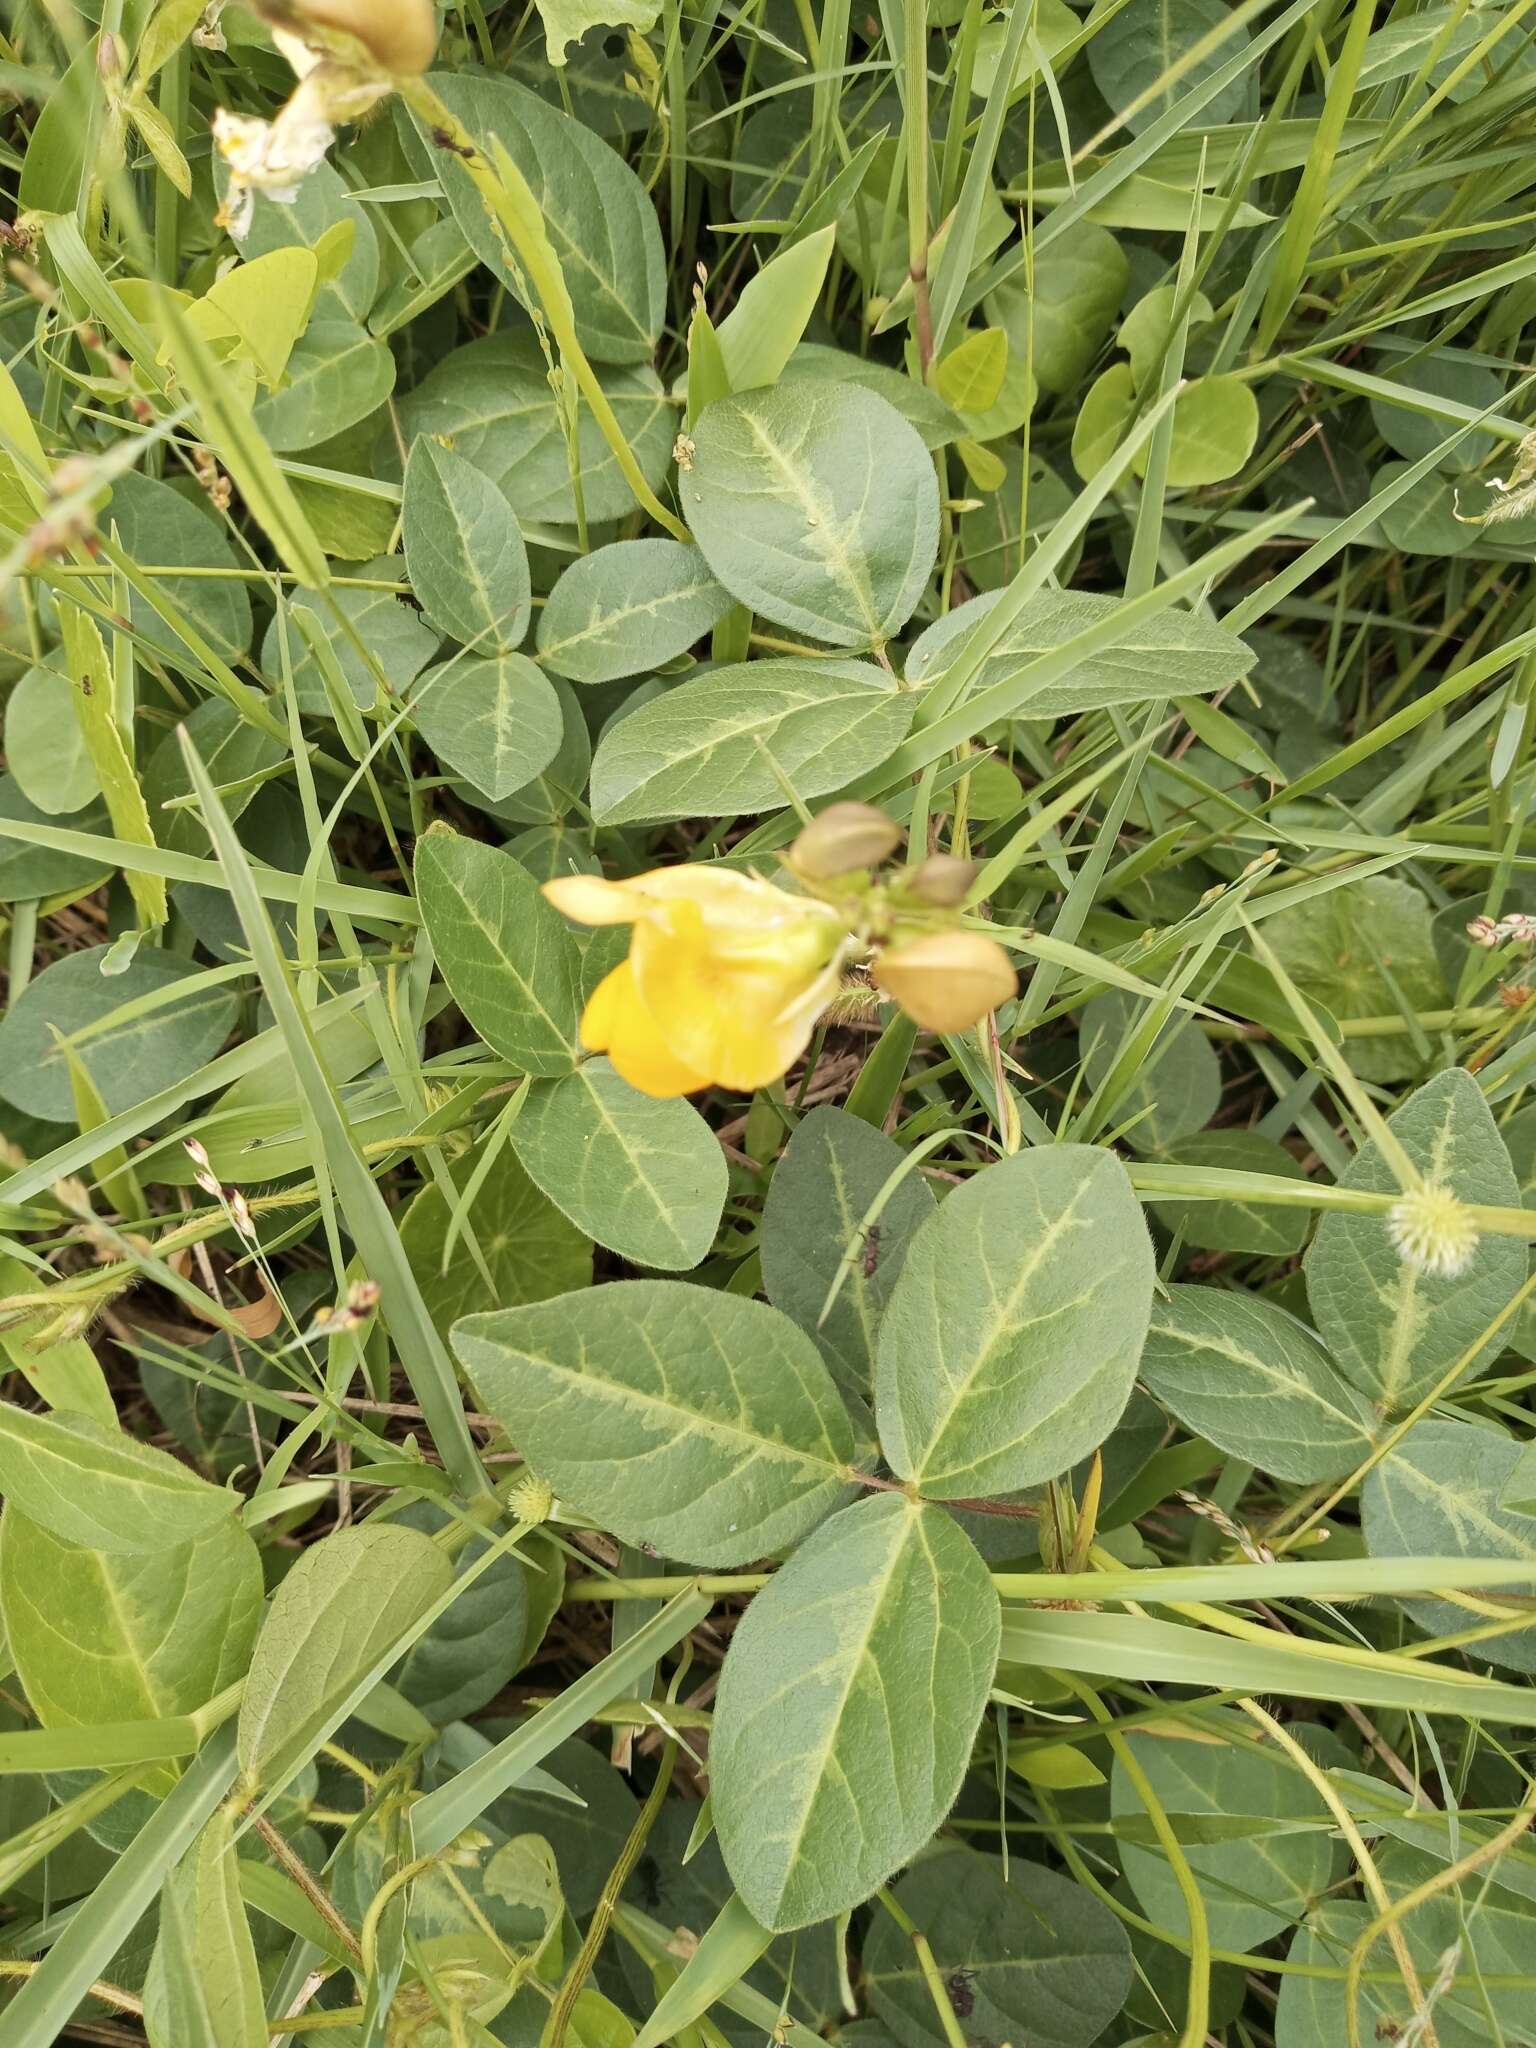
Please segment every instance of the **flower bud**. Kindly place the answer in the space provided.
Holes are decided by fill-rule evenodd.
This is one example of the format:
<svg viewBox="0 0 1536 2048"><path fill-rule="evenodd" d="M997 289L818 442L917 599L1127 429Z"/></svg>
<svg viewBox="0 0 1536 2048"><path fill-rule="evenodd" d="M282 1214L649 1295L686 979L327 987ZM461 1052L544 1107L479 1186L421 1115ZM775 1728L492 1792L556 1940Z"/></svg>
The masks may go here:
<svg viewBox="0 0 1536 2048"><path fill-rule="evenodd" d="M1005 953L995 941L972 931L931 932L877 956L872 972L875 983L923 1028L938 1032L955 1032L968 1028L1017 992L1017 977Z"/></svg>
<svg viewBox="0 0 1536 2048"><path fill-rule="evenodd" d="M901 840L900 828L879 810L859 802L847 801L830 806L803 828L789 849L787 860L793 872L808 880L821 880L877 865L892 853Z"/></svg>
<svg viewBox="0 0 1536 2048"><path fill-rule="evenodd" d="M1403 1195L1388 1212L1387 1227L1391 1241L1404 1263L1435 1278L1455 1278L1466 1270L1478 1246L1478 1233L1474 1217L1452 1190L1436 1182L1427 1182Z"/></svg>
<svg viewBox="0 0 1536 2048"><path fill-rule="evenodd" d="M360 41L384 70L397 75L416 75L425 71L431 63L438 41L438 23L430 0L284 0L282 5L269 5L263 10L301 33L306 24L350 34Z"/></svg>
<svg viewBox="0 0 1536 2048"><path fill-rule="evenodd" d="M554 1508L555 1498L552 1488L543 1480L532 1474L525 1474L511 1490L508 1502L514 1516L519 1522L539 1524L547 1521Z"/></svg>
<svg viewBox="0 0 1536 2048"><path fill-rule="evenodd" d="M980 863L943 854L932 854L907 877L907 891L922 902L935 907L957 908L965 902L980 871Z"/></svg>

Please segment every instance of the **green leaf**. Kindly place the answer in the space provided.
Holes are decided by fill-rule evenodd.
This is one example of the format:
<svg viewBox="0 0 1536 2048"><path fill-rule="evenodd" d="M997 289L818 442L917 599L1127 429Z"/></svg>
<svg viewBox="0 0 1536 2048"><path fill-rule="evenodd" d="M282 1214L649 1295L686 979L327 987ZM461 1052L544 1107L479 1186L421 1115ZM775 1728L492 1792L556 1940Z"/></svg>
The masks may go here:
<svg viewBox="0 0 1536 2048"><path fill-rule="evenodd" d="M1312 1224L1306 1210L1225 1193L1215 1200L1168 1200L1153 1204L1158 1218L1170 1232L1181 1231L1185 1245L1198 1249L1287 1258L1303 1249ZM1196 1177L1209 1174L1214 1184L1224 1173L1257 1173L1302 1181L1308 1177L1288 1150L1257 1132L1243 1129L1218 1129L1196 1132L1172 1144L1165 1154L1168 1163L1197 1169Z"/></svg>
<svg viewBox="0 0 1536 2048"><path fill-rule="evenodd" d="M1502 2033L1506 2042L1516 2042L1529 2012L1531 1916L1473 1895L1474 1902L1454 1887L1426 1898L1398 1924L1426 1994L1451 1954L1459 1960L1453 1984L1437 1989L1433 2004L1435 2038L1442 2048L1484 2048ZM1373 1907L1352 1898L1322 1900L1297 1930L1287 1952L1288 1972L1281 1976L1273 2021L1275 2048L1308 2048L1347 2040L1345 1979L1349 1956L1376 1916ZM1356 2013L1361 2042L1388 2041L1403 2030L1409 2013L1407 1994L1389 1950L1371 1950ZM1436 1873L1417 1856L1403 1869L1396 1859L1386 1880L1391 1893ZM1432 12L1403 20L1405 30L1436 16ZM1462 1823L1469 1845L1473 1823ZM1475 33L1487 33L1484 24L1474 23Z"/></svg>
<svg viewBox="0 0 1536 2048"><path fill-rule="evenodd" d="M60 957L33 980L0 1023L0 1095L29 1114L72 1124L76 1116L63 1040L84 1067L110 1113L121 1112L193 1072L216 1052L237 1020L237 1003L226 983L209 983L203 971L173 953L142 948L125 970L108 977L102 970L110 948L99 946Z"/></svg>
<svg viewBox="0 0 1536 2048"><path fill-rule="evenodd" d="M1353 1469L1370 1453L1376 1437L1375 1417L1363 1397L1342 1378L1319 1343L1300 1323L1263 1299L1222 1289L1177 1284L1155 1302L1139 1373L1146 1386L1194 1434L1284 1480L1305 1484L1334 1478Z"/></svg>
<svg viewBox="0 0 1536 2048"><path fill-rule="evenodd" d="M1201 1129L1216 1113L1221 1103L1221 1074L1216 1054L1195 1020L1176 1014L1165 1023L1149 1053L1140 1056L1129 1073L1123 1068L1133 1035L1139 1031L1146 1006L1123 990L1107 989L1085 1004L1078 1026L1084 1078L1097 1089L1120 1067L1118 1094L1106 1114L1116 1124L1129 1124L1125 1141L1139 1152L1162 1153L1176 1140Z"/></svg>
<svg viewBox="0 0 1536 2048"><path fill-rule="evenodd" d="M944 1852L921 1863L895 1887L896 1900L925 1936L967 2040L1026 2040L1032 2048L1088 2048L1120 2010L1134 1982L1130 1940L1111 1910L1062 1875L1020 1858L1011 1859L1006 1874L997 1859L946 1846ZM864 1982L872 2007L896 2041L917 2044L945 2038L910 1938L889 1914L878 1913L871 1927L864 1954Z"/></svg>
<svg viewBox="0 0 1536 2048"><path fill-rule="evenodd" d="M1423 895L1411 883L1379 874L1282 911L1265 923L1265 936L1302 993L1344 1022L1363 1017L1394 1017L1408 1010L1442 1007L1448 997L1434 951L1431 910ZM1397 1081L1422 1072L1423 1056L1408 1033L1350 1041L1349 1062L1357 1077L1367 1081Z"/></svg>
<svg viewBox="0 0 1536 2048"><path fill-rule="evenodd" d="M424 676L417 687L413 714L417 729L445 766L464 776L484 796L495 802L515 795L549 768L560 752L565 730L562 702L538 665L521 654L504 653L488 658L462 654Z"/></svg>
<svg viewBox="0 0 1536 2048"><path fill-rule="evenodd" d="M1204 1715L1192 1741L1160 1732L1132 1731L1125 1738L1164 1809L1194 1815L1253 1814L1279 1819L1317 1816L1320 1801L1309 1780L1285 1756L1252 1742L1247 1723L1234 1714ZM1184 1853L1199 1878L1213 1945L1242 1952L1259 1946L1294 1922L1334 1879L1342 1862L1343 1844L1322 1824L1313 1831L1205 1845L1190 1841ZM1121 1850L1126 1878L1145 1913L1159 1925L1183 1935L1189 1916L1172 1870L1160 1849L1126 1845ZM1303 1723L1294 1732L1316 1761L1331 1766L1349 1761L1342 1744L1327 1730ZM1111 1777L1111 1809L1116 1818L1138 1816L1145 1810L1125 1765L1117 1759Z"/></svg>
<svg viewBox="0 0 1536 2048"><path fill-rule="evenodd" d="M358 706L373 706L379 687L368 659L381 669L389 687L401 697L439 650L439 638L408 605L387 591L348 588L332 592L322 626L342 674ZM287 646L297 704L308 715L335 717L319 664L291 615L288 619ZM275 617L261 645L261 667L277 686L283 675L281 620ZM401 563L397 555L361 565L356 573L363 578L400 579ZM328 614L333 601L348 625L338 631ZM363 652L351 644L354 632Z"/></svg>
<svg viewBox="0 0 1536 2048"><path fill-rule="evenodd" d="M116 838L153 849L156 843L141 789L114 707L115 686L113 669L95 622L74 603L60 603L59 616L67 662L75 686L74 708ZM141 869L125 864L125 877L144 928L163 926L169 915L166 883L162 875Z"/></svg>
<svg viewBox="0 0 1536 2048"><path fill-rule="evenodd" d="M168 1877L161 1894L159 1933L144 1992L145 2024L151 2048L252 2048L264 2048L268 2035L261 1978L242 1894L234 1842L234 1813L226 1806L211 1818L193 1846Z"/></svg>
<svg viewBox="0 0 1536 2048"><path fill-rule="evenodd" d="M68 677L45 665L29 668L15 684L6 703L4 725L5 759L21 793L40 812L52 816L81 811L99 795L99 781L74 710L75 688Z"/></svg>
<svg viewBox="0 0 1536 2048"><path fill-rule="evenodd" d="M1165 284L1144 293L1125 316L1118 337L1118 346L1128 352L1133 381L1138 391L1146 388L1157 376L1173 335L1175 317L1186 318L1191 335L1214 318L1214 307L1202 291L1182 291L1177 284Z"/></svg>
<svg viewBox="0 0 1536 2048"><path fill-rule="evenodd" d="M1505 1507L1500 1499L1520 1463L1522 1446L1501 1431L1458 1422L1421 1421L1371 1472L1362 1491L1361 1512L1367 1547L1372 1557L1465 1556L1532 1560L1532 1582L1518 1590L1526 1600L1536 1597L1536 1516ZM1536 1673L1536 1626L1498 1635L1477 1646L1477 1659L1523 1673ZM1414 1621L1428 1636L1455 1635L1483 1617L1445 1601L1408 1602Z"/></svg>
<svg viewBox="0 0 1536 2048"><path fill-rule="evenodd" d="M1135 422L1136 408L1133 373L1129 365L1117 360L1102 372L1084 395L1075 423L1070 448L1073 465L1082 479L1089 480L1123 443Z"/></svg>
<svg viewBox="0 0 1536 2048"><path fill-rule="evenodd" d="M400 430L407 446L420 434L440 437L508 493L522 522L574 523L577 515L565 434L544 355L531 337L517 332L488 335L449 353L398 403ZM676 432L675 415L650 367L610 368L602 378L604 391L648 483L655 489L667 473ZM577 463L585 515L590 522L618 519L634 509L634 495L589 408L580 408Z"/></svg>
<svg viewBox="0 0 1536 2048"><path fill-rule="evenodd" d="M232 1520L237 1501L233 1494L208 1484L167 1454L77 1412L41 1414L0 1402L0 1493L25 1516L65 1542L118 1554L147 1552L195 1540L219 1522Z"/></svg>
<svg viewBox="0 0 1536 2048"><path fill-rule="evenodd" d="M247 261L277 249L297 246L315 249L342 223L350 223L353 233L351 248L336 278L321 283L315 307L320 318L346 317L360 324L365 320L377 291L380 272L379 240L366 207L353 197L344 179L330 162L322 162L306 174L292 195L282 202L256 192L249 225L236 241ZM220 159L215 177L222 199L226 178Z"/></svg>
<svg viewBox="0 0 1536 2048"><path fill-rule="evenodd" d="M195 811L175 801L190 794L191 786L178 734L183 730L194 743L217 783L226 791L226 806L232 817L242 815L261 787L261 778L286 759L286 750L276 738L244 720L234 706L219 698L204 699L156 746L142 777L144 799L158 844L173 851L202 856L207 850L207 835Z"/></svg>
<svg viewBox="0 0 1536 2048"><path fill-rule="evenodd" d="M1080 222L1071 233L1034 254L1032 297L1022 272L1017 272L990 291L985 303L989 320L1007 333L1011 357L1028 364L1040 389L1050 393L1070 392L1085 375L1110 332L1130 279L1129 262L1114 236L1101 226ZM1108 31L1102 28L1089 45L1090 51Z"/></svg>
<svg viewBox="0 0 1536 2048"><path fill-rule="evenodd" d="M693 428L694 451L680 481L684 511L713 574L735 598L779 625L843 648L880 647L912 616L935 563L939 538L938 495L932 462L918 434L885 400L859 385L790 384L722 399L707 407Z"/></svg>
<svg viewBox="0 0 1536 2048"><path fill-rule="evenodd" d="M135 563L194 570L230 572L239 566L223 528L169 484L131 471L115 477L104 518L108 530L115 526L119 545ZM217 653L234 662L247 652L252 638L251 604L245 583L230 574L171 574L153 579L153 589L205 637ZM137 590L130 590L128 612L133 629L158 650L184 660L186 649L173 629Z"/></svg>
<svg viewBox="0 0 1536 2048"><path fill-rule="evenodd" d="M0 903L88 892L108 877L108 863L30 843L30 835L0 840ZM0 820L26 826L55 824L78 832L106 834L108 823L104 807L99 802L82 811L54 819L29 801L12 775L0 776ZM72 724L65 732L78 731ZM73 722L73 704L68 707Z"/></svg>
<svg viewBox="0 0 1536 2048"><path fill-rule="evenodd" d="M643 33L655 26L661 11L660 0L537 0L538 11L545 30L547 55L551 65L563 68L567 65L569 45L580 42L590 29L597 25L624 26Z"/></svg>
<svg viewBox="0 0 1536 2048"><path fill-rule="evenodd" d="M740 1981L770 1946L773 1935L754 1920L738 1897L732 1894L700 1939L675 1980L667 1987L635 2041L635 2048L659 2048L659 2044L678 2037L713 2006L722 1993Z"/></svg>
<svg viewBox="0 0 1536 2048"><path fill-rule="evenodd" d="M464 1015L486 1043L525 1074L566 1075L580 1056L577 1031L581 992L579 951L567 925L545 901L532 877L508 854L443 829L426 833L416 844L415 881L422 914L442 975Z"/></svg>
<svg viewBox="0 0 1536 2048"><path fill-rule="evenodd" d="M372 1522L330 1534L303 1551L279 1586L257 1639L238 1720L237 1751L246 1782L270 1791L284 1785L303 1764L354 1687L402 1634L446 1593L454 1575L449 1560L423 1533L396 1525Z"/></svg>
<svg viewBox="0 0 1536 2048"><path fill-rule="evenodd" d="M830 224L776 254L742 288L730 312L718 327L717 336L732 393L775 385L811 320L821 293L833 247L835 230Z"/></svg>
<svg viewBox="0 0 1536 2048"><path fill-rule="evenodd" d="M226 1796L235 1778L232 1733L219 1729L190 1762L183 1777L153 1809L141 1829L113 1863L94 1890L88 1912L73 1914L6 2010L7 2048L47 2048L61 2037L78 2008L153 1905L162 1879Z"/></svg>
<svg viewBox="0 0 1536 2048"><path fill-rule="evenodd" d="M1528 1248L1516 1238L1482 1235L1465 1269L1453 1276L1431 1275L1403 1261L1392 1241L1385 1216L1326 1213L1305 1263L1308 1297L1319 1333L1345 1376L1388 1414L1414 1404L1470 1348L1469 1375L1507 1340L1497 1333L1480 1345L1478 1339L1527 1277ZM1450 1069L1421 1086L1388 1121L1388 1128L1426 1178L1444 1185L1467 1202L1517 1207L1520 1198L1513 1168L1477 1082L1463 1069ZM1395 1193L1397 1180L1373 1143L1366 1145L1340 1180L1343 1188Z"/></svg>
<svg viewBox="0 0 1536 2048"><path fill-rule="evenodd" d="M452 1608L422 1634L388 1675L388 1682L438 1728L486 1708L521 1667L528 1612L528 1571L518 1557L506 1554L492 1562L455 1601ZM392 1517L392 1523L429 1534L451 1525L449 1511L430 1502L416 1501ZM476 1564L492 1538L479 1531L455 1554L452 1567L455 1579Z"/></svg>
<svg viewBox="0 0 1536 2048"><path fill-rule="evenodd" d="M847 1497L855 1445L844 1408L813 1344L787 1318L764 1304L667 1279L580 1291L549 1302L468 1318L454 1326L453 1342L461 1363L536 1472L566 1501L624 1539L696 1564L737 1565L797 1542Z"/></svg>
<svg viewBox="0 0 1536 2048"><path fill-rule="evenodd" d="M512 1129L511 1141L530 1176L583 1233L639 1266L684 1271L700 1263L711 1247L729 1186L726 1162L709 1126L686 1100L659 1101L636 1092L602 1059L592 1059L552 1084L533 1088Z"/></svg>
<svg viewBox="0 0 1536 2048"><path fill-rule="evenodd" d="M983 1171L950 1196L914 1238L881 1325L876 1370L876 1409L882 1445L895 1472L940 1499L1013 1492L1061 1473L1103 1441L1120 1417L1131 1391L1148 1323L1154 1279L1152 1246L1125 1168L1111 1152L1066 1145L1026 1152Z"/></svg>
<svg viewBox="0 0 1536 2048"><path fill-rule="evenodd" d="M1254 665L1255 655L1240 639L1197 614L1168 609L1127 628L1125 636L1037 692L1020 709L1029 718L1057 718L1095 709L1147 702L1166 695L1203 695L1232 685ZM1031 657L1045 653L1112 616L1120 600L1091 592L1042 590L1027 599L1020 614L982 664L974 688L984 690L1016 673ZM990 591L954 609L925 630L911 648L905 670L908 684L936 681L962 652L967 636L1002 595Z"/></svg>
<svg viewBox="0 0 1536 2048"><path fill-rule="evenodd" d="M540 660L557 674L581 683L599 683L654 670L689 650L724 617L734 600L714 579L697 547L662 538L615 542L578 558L559 578L538 620L537 643Z"/></svg>
<svg viewBox="0 0 1536 2048"><path fill-rule="evenodd" d="M484 655L517 647L525 634L531 607L529 565L519 524L503 491L474 464L428 437L416 440L406 466L402 517L406 563L415 595L429 621L444 634Z"/></svg>
<svg viewBox="0 0 1536 2048"><path fill-rule="evenodd" d="M313 250L291 244L234 265L222 273L188 311L191 322L206 339L218 346L229 340L239 356L252 361L262 382L273 387L283 380L294 347L308 324L319 281L318 262Z"/></svg>
<svg viewBox="0 0 1536 2048"><path fill-rule="evenodd" d="M661 332L665 307L664 255L657 216L644 188L625 161L583 125L507 77L439 73L432 81L442 100L492 159L498 142L531 188L551 245L564 273L581 346L596 363L648 363ZM482 260L522 302L526 287L466 170L449 151L434 152L446 195L465 236Z"/></svg>
<svg viewBox="0 0 1536 2048"><path fill-rule="evenodd" d="M888 365L827 344L802 342L794 351L780 378L779 383L856 384L883 398L907 420L930 450L945 446L962 432L961 422L935 391Z"/></svg>
<svg viewBox="0 0 1536 2048"><path fill-rule="evenodd" d="M254 425L272 449L285 452L311 449L374 413L389 397L395 383L395 362L388 346L349 321L322 320L312 323L291 350L282 386L259 400L253 410Z"/></svg>
<svg viewBox="0 0 1536 2048"><path fill-rule="evenodd" d="M1478 528L1457 516L1458 486L1454 477L1431 471L1381 510L1377 520L1382 534L1390 546L1404 553L1449 556L1465 552L1477 544ZM1380 465L1370 481L1371 497L1386 490L1404 475L1409 465L1393 462Z"/></svg>
<svg viewBox="0 0 1536 2048"><path fill-rule="evenodd" d="M1194 378L1183 386L1175 403L1166 482L1177 489L1220 482L1235 475L1247 461L1257 441L1260 423L1258 402L1250 382L1233 375ZM1132 466L1136 474L1144 474L1151 451L1143 451Z"/></svg>
<svg viewBox="0 0 1536 2048"><path fill-rule="evenodd" d="M850 661L809 662L790 658L734 664L711 671L643 705L607 730L596 750L592 773L592 806L599 823L611 824L702 815L717 817L781 808L787 800L786 781L804 801L837 789L887 760L909 731L916 700L895 687L876 665Z"/></svg>
<svg viewBox="0 0 1536 2048"><path fill-rule="evenodd" d="M1470 358L1468 352L1447 347L1403 359L1394 354L1385 359L1385 382L1401 389L1409 400L1418 395L1481 411L1499 403L1505 383L1493 368ZM1440 452L1448 430L1448 422L1430 411L1371 397L1370 412L1374 425L1392 450L1411 463L1436 454L1438 469L1461 474L1483 467L1494 455L1499 442L1487 429L1479 429L1450 449Z"/></svg>
<svg viewBox="0 0 1536 2048"><path fill-rule="evenodd" d="M559 848L562 841L575 841L585 848L584 858L589 867L593 865L590 836L569 820L568 814L579 805L585 818L586 807L584 801L592 757L590 733L575 689L561 677L546 678L560 706L562 725L560 744L554 757L537 776L504 799L490 799L470 791L470 801L477 802L495 818L509 823L541 827ZM575 856L566 847L556 853L554 866L540 870L545 875L568 872Z"/></svg>
<svg viewBox="0 0 1536 2048"><path fill-rule="evenodd" d="M985 414L999 398L1010 355L1008 334L1000 328L983 328L965 336L934 368L934 386L947 404L962 414Z"/></svg>
<svg viewBox="0 0 1536 2048"><path fill-rule="evenodd" d="M824 1524L758 1594L735 1630L721 1673L711 1745L713 1813L727 1867L749 1913L772 1930L805 1926L858 1905L929 1841L959 1791L996 1665L1000 1613L988 1573L966 1536L945 1513L886 1492L854 1503Z"/></svg>
<svg viewBox="0 0 1536 2048"><path fill-rule="evenodd" d="M542 1300L591 1284L592 1245L535 1185L511 1148L505 1145L488 1172L476 1183L468 1220L491 1277L489 1286L465 1248L462 1228L450 1241L450 1213L446 1194L436 1183L424 1187L408 1207L400 1227L401 1242L412 1265L429 1315L441 1330L469 1313ZM462 1170L457 1177L467 1186L470 1172Z"/></svg>
<svg viewBox="0 0 1536 2048"><path fill-rule="evenodd" d="M187 1543L155 1536L161 1520L158 1495L144 1497L141 1524L151 1540L130 1554L62 1540L10 1500L0 1530L0 1590L7 1640L30 1705L43 1728L56 1729L175 1718L199 1710L246 1671L261 1614L263 1585L259 1554L251 1538L229 1516Z"/></svg>
<svg viewBox="0 0 1536 2048"><path fill-rule="evenodd" d="M1126 120L1132 134L1140 134L1188 93L1227 63L1248 41L1246 30L1239 22L1219 45L1182 70L1175 83L1160 84L1173 65L1210 32L1232 21L1224 0L1130 0L1088 43L1087 58L1094 83L1112 110L1120 114L1147 93L1151 96ZM1202 120L1214 126L1235 120L1248 101L1247 83L1239 78L1220 89L1202 110Z"/></svg>
<svg viewBox="0 0 1536 2048"><path fill-rule="evenodd" d="M917 1170L909 1171L882 1207L877 1222L860 1236L863 1218L908 1155L893 1140L845 1110L821 1106L801 1121L774 1170L763 1213L761 1253L764 1288L770 1300L816 1340L841 1385L869 1399L878 1327L913 1236L934 1212L933 1195ZM854 1254L831 1311L822 1319L826 1300L851 1245Z"/></svg>
<svg viewBox="0 0 1536 2048"><path fill-rule="evenodd" d="M87 1415L115 1430L117 1422L115 1400L97 1356L85 1338L47 1334L45 1317L42 1325L10 1321L0 1331L0 1357L17 1370L48 1407ZM0 1296L31 1292L41 1284L41 1277L17 1260L0 1256ZM33 1341L33 1332L42 1327L47 1341Z"/></svg>

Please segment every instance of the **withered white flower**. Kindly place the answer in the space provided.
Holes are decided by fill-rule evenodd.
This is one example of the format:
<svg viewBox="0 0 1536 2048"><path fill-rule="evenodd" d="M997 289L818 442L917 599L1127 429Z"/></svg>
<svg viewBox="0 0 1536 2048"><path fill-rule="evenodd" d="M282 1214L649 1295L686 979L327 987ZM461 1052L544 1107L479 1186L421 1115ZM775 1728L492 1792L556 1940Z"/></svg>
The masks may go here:
<svg viewBox="0 0 1536 2048"><path fill-rule="evenodd" d="M348 9L323 2L309 11L300 6L283 8L286 21L268 20L273 41L300 82L271 122L218 108L212 121L213 142L229 171L229 187L217 221L239 241L249 229L256 191L280 203L293 203L305 177L320 164L334 139L336 125L357 120L394 89L394 68L419 69L418 0L406 4L408 37L383 35L376 20L370 25L350 18ZM428 8L425 16L435 42L435 24ZM308 31L303 24L306 11L314 26Z"/></svg>

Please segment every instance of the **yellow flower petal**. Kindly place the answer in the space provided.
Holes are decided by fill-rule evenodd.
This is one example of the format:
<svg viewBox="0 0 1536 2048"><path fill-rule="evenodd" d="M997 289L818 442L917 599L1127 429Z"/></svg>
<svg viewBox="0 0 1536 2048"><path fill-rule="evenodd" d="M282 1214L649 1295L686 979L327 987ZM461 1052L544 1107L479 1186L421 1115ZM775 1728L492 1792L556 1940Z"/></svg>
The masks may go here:
<svg viewBox="0 0 1536 2048"><path fill-rule="evenodd" d="M640 996L676 1056L730 1088L750 1091L783 1074L803 1050L826 996L821 994L806 1007L807 992L820 987L841 949L836 928L818 922L777 933L723 933L680 914L680 905L665 922L649 921L637 927L630 955Z"/></svg>
<svg viewBox="0 0 1536 2048"><path fill-rule="evenodd" d="M674 1055L640 997L629 961L624 961L603 978L589 998L580 1027L581 1042L589 1051L606 1052L616 1071L637 1090L652 1097L669 1098L695 1092L709 1085L709 1077L695 1072Z"/></svg>
<svg viewBox="0 0 1536 2048"><path fill-rule="evenodd" d="M646 905L628 885L611 882L600 877L584 874L572 874L553 878L541 885L541 892L556 909L576 922L591 926L603 926L632 922L645 913Z"/></svg>

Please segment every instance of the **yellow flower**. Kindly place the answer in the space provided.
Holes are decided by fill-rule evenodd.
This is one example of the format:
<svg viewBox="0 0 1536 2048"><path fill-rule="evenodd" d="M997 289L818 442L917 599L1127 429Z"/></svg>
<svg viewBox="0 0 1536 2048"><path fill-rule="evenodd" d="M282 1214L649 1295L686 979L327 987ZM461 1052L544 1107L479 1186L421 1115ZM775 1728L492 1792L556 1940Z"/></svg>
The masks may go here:
<svg viewBox="0 0 1536 2048"><path fill-rule="evenodd" d="M614 883L584 874L558 878L542 885L549 902L571 919L589 925L632 924L630 955L593 990L581 1023L581 1043L590 1051L607 1053L617 1071L639 1091L658 1097L680 1096L715 1084L748 1093L783 1075L807 1045L818 1017L835 990L849 937L843 922L827 905L790 895L756 876L688 864Z"/></svg>

